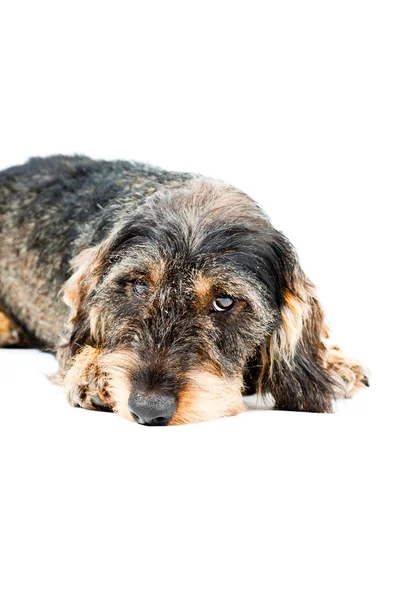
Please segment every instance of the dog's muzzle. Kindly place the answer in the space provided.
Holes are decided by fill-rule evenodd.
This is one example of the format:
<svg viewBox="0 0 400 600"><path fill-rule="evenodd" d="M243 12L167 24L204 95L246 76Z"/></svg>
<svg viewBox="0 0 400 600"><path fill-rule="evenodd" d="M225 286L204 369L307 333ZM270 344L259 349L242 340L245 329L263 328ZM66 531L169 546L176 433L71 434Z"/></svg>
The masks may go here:
<svg viewBox="0 0 400 600"><path fill-rule="evenodd" d="M171 394L158 394L157 392L143 393L135 391L130 396L128 403L129 412L135 421L139 424L149 426L163 426L168 424L172 418L175 412L177 402L175 396Z"/></svg>

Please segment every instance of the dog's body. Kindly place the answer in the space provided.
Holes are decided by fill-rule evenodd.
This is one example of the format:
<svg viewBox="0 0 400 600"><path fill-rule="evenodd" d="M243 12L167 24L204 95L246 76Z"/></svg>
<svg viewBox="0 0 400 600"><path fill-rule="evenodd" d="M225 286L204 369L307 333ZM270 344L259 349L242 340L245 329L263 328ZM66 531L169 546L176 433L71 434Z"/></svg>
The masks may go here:
<svg viewBox="0 0 400 600"><path fill-rule="evenodd" d="M109 408L141 423L154 424L193 422L243 411L242 392L272 393L277 408L329 412L334 398L348 396L368 381L361 366L327 345L327 332L313 286L302 273L295 252L285 237L274 229L258 205L240 191L222 183L191 174L167 172L138 163L94 161L84 157L55 157L31 160L27 164L0 172L0 346L35 345L57 352L60 364L59 381L65 385L70 403L88 408Z"/></svg>

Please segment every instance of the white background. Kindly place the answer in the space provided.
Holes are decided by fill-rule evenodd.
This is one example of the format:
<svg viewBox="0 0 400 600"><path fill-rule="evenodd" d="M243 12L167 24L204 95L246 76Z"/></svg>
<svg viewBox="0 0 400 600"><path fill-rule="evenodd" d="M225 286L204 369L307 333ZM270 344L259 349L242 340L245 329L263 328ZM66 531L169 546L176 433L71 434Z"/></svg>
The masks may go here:
<svg viewBox="0 0 400 600"><path fill-rule="evenodd" d="M44 376L55 369L54 358L31 351L0 351L0 450L1 472L0 513L0 596L5 599L198 599L399 599L399 578L399 349L398 222L394 212L399 202L399 26L396 2L337 0L333 2L73 2L4 2L1 11L0 61L0 169L26 160L30 156L57 153L85 153L93 157L138 159L173 169L199 172L235 183L256 199L297 247L305 270L316 283L336 342L371 368L371 387L351 401L340 403L334 416L260 411L205 424L170 428L142 428L111 415L72 409Z"/></svg>

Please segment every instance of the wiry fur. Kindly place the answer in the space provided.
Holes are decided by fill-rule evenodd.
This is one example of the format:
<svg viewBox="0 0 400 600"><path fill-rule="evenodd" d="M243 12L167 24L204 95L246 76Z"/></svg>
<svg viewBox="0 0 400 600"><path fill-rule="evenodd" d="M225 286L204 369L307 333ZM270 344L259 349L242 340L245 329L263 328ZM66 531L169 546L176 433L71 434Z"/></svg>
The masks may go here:
<svg viewBox="0 0 400 600"><path fill-rule="evenodd" d="M172 173L138 163L94 161L84 157L55 157L31 160L27 164L0 172L0 345L31 344L57 351L60 366L58 376L72 405L113 410L131 419L127 401L134 390L154 390L177 397L177 408L171 424L200 421L244 411L242 392L271 393L278 409L330 412L334 398L346 397L368 381L361 366L327 344L328 333L314 288L301 270L295 250L282 233L275 230L259 206L245 194L231 186L192 174ZM236 299L233 310L221 314L211 311L213 300L218 294ZM148 287L143 297L135 294L134 281L144 280Z"/></svg>

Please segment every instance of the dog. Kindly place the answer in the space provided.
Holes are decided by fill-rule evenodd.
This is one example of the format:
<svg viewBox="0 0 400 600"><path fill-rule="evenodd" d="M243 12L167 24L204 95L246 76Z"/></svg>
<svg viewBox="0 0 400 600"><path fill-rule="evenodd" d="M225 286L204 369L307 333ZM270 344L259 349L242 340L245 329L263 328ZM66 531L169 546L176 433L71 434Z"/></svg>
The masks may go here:
<svg viewBox="0 0 400 600"><path fill-rule="evenodd" d="M136 162L92 160L83 156L36 158L0 173L0 347L37 347L57 353L59 368L55 381L64 386L70 405L95 410L111 410L138 424L156 426L198 422L237 414L247 409L242 396L255 393L273 398L275 409L331 413L335 399L351 397L358 389L369 385L366 369L335 346L329 346L328 331L314 286L303 273L296 252L286 237L275 229L258 204L233 186L194 174L171 172Z"/></svg>

